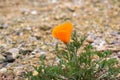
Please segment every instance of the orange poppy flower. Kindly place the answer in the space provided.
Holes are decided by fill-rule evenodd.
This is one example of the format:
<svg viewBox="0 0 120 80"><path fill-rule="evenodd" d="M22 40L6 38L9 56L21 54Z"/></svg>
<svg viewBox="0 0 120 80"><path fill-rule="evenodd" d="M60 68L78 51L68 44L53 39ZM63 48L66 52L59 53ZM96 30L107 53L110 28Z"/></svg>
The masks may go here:
<svg viewBox="0 0 120 80"><path fill-rule="evenodd" d="M72 34L72 30L73 26L72 28L72 23L68 22L66 22L64 23L59 25L54 28L53 27L52 35L56 38L62 41L67 44L70 40L71 34Z"/></svg>

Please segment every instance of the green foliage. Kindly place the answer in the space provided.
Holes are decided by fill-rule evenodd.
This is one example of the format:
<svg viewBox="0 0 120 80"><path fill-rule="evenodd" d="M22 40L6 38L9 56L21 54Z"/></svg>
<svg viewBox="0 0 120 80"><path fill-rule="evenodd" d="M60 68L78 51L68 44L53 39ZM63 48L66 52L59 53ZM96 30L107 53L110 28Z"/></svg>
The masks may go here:
<svg viewBox="0 0 120 80"><path fill-rule="evenodd" d="M28 72L27 75L28 78L32 80L118 80L117 76L120 71L120 70L119 66L115 67L114 66L118 64L118 61L114 58L110 58L110 56L112 53L111 51L107 51L101 52L96 51L91 45L87 45L84 49L84 52L81 52L77 57L78 49L80 49L85 39L85 37L81 37L80 39L77 37L76 32L72 35L72 41L68 44L66 44L66 46L65 50L59 50L58 43L55 48L56 49L57 57L60 59L60 63L58 65L46 66L45 63L45 56L43 56L40 58L42 62L38 68L35 67L35 69L38 73L38 75L34 76L33 76L32 72Z"/></svg>

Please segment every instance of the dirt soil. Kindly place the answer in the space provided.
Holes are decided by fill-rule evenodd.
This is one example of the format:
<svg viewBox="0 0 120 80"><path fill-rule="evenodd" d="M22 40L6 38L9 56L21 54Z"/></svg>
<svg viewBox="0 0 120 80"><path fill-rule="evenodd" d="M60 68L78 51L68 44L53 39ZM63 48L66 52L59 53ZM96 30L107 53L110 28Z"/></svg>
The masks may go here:
<svg viewBox="0 0 120 80"><path fill-rule="evenodd" d="M83 36L81 35L87 36L87 38L86 42L91 43L96 49L100 51L109 49L113 51L113 56L118 58L119 60L120 58L120 1L118 0L0 0L0 74L0 80L24 80L26 79L22 76L24 75L26 71L33 70L33 66L34 66L38 65L39 61L39 57L41 54L45 54L47 56L49 65L50 64L52 64L52 60L48 60L55 57L53 53L54 53L54 49L55 45L57 42L61 44L63 47L63 43L57 40L52 37L51 32L53 27L66 21L71 21L73 25L73 29L77 31L78 37Z"/></svg>

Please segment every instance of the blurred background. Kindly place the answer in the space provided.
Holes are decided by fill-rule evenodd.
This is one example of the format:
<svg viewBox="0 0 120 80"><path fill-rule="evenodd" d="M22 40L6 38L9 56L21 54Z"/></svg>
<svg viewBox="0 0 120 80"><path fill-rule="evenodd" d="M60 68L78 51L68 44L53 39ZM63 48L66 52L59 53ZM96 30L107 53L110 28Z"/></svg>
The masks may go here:
<svg viewBox="0 0 120 80"><path fill-rule="evenodd" d="M78 34L79 38L82 34L83 35L87 36L87 42L91 43L91 44L99 50L104 50L112 47L113 50L117 50L118 51L114 54L119 54L120 57L120 4L120 0L0 0L0 64L0 72L5 75L7 75L6 79L7 78L14 78L15 80L19 80L23 78L24 77L20 77L25 73L26 70L33 70L30 66L38 64L39 60L38 56L42 54L44 54L52 57L53 55L54 54L49 54L54 52L54 47L56 43L57 42L59 42L51 36L51 32L53 27L66 21L67 20L71 21L73 24L74 30L76 30ZM10 73L8 72L12 73L14 74L8 74ZM2 77L4 77L3 74Z"/></svg>

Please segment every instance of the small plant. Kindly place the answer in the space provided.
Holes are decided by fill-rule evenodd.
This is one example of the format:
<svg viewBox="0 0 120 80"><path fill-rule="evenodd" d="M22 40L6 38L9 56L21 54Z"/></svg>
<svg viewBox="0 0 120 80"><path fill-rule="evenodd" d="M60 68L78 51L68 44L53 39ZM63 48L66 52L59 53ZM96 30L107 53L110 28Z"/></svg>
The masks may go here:
<svg viewBox="0 0 120 80"><path fill-rule="evenodd" d="M55 47L57 58L61 59L57 65L46 66L45 63L45 56L41 56L40 61L41 59L41 63L42 62L39 67L35 67L35 71L33 72L29 72L27 73L27 77L31 80L116 80L120 79L120 77L118 76L120 73L120 69L118 63L118 61L114 58L109 58L109 57L112 53L111 51L107 51L101 52L96 51L91 45L88 45L84 47L84 51L80 53L79 52L78 49L80 49L85 39L85 37L81 37L80 39L77 37L76 32L74 32L71 38L72 39L70 43L68 39L66 42L64 39L63 43L64 42L66 46L66 48L62 50L59 50L59 46L57 45L56 44L56 49ZM63 38L63 36L62 39L60 39L62 42ZM58 39L60 38L61 38L62 37L58 37ZM57 34L59 34L58 32ZM79 55L77 54L79 53Z"/></svg>

